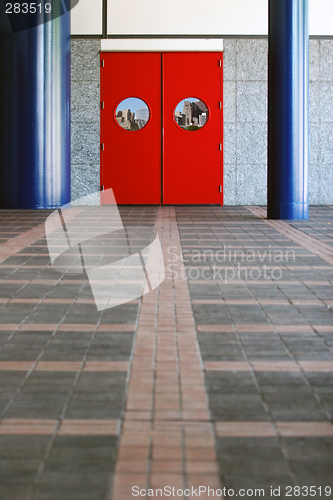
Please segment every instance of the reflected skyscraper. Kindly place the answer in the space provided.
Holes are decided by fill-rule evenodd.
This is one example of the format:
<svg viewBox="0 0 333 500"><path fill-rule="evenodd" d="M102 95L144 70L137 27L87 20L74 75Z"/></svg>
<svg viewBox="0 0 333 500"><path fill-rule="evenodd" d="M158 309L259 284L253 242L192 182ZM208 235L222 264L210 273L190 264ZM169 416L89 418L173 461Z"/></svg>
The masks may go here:
<svg viewBox="0 0 333 500"><path fill-rule="evenodd" d="M148 121L149 117L149 109L147 108L138 108L136 112L136 119L139 120L143 120L146 122Z"/></svg>

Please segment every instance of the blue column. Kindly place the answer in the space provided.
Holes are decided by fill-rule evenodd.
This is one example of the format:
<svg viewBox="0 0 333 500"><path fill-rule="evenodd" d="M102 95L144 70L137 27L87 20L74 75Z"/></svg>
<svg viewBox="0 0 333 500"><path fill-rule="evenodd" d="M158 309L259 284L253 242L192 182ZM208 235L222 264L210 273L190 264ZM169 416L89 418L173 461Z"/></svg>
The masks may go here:
<svg viewBox="0 0 333 500"><path fill-rule="evenodd" d="M28 209L43 208L56 208L70 202L70 12L66 13L50 21L32 28L13 33L4 9L4 2L0 3L0 64L1 72L0 95L0 207Z"/></svg>
<svg viewBox="0 0 333 500"><path fill-rule="evenodd" d="M308 216L308 140L309 112L308 108L309 70L309 9L308 0L269 0L269 47L268 72L268 219L306 220Z"/></svg>

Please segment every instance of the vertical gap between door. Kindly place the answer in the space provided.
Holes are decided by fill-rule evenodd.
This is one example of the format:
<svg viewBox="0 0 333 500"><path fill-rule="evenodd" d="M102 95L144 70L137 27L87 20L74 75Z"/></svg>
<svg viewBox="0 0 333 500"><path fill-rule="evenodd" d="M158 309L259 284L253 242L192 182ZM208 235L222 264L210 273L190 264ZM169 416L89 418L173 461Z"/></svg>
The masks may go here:
<svg viewBox="0 0 333 500"><path fill-rule="evenodd" d="M164 120L163 113L163 82L163 53L161 53L161 204L163 207L164 203L164 181L163 177L164 177L163 173L164 163L163 165L164 155L164 141L163 120Z"/></svg>
<svg viewBox="0 0 333 500"><path fill-rule="evenodd" d="M220 175L221 179L220 181L222 188L220 199L220 206L224 206L224 121L223 117L224 109L224 98L223 91L224 93L223 84L223 58L224 52L223 54L223 50L220 54L221 63L220 74L220 100L221 104L220 117L220 131L222 148L220 164Z"/></svg>
<svg viewBox="0 0 333 500"><path fill-rule="evenodd" d="M104 116L102 112L101 106L101 102L104 101L104 72L101 70L103 69L101 63L104 54L101 51L100 56L100 96L99 95L100 100L99 104L100 112L100 142L99 146L100 162L100 183L99 190L101 190L101 186L104 185L104 160L103 155L101 149L101 145L104 141Z"/></svg>

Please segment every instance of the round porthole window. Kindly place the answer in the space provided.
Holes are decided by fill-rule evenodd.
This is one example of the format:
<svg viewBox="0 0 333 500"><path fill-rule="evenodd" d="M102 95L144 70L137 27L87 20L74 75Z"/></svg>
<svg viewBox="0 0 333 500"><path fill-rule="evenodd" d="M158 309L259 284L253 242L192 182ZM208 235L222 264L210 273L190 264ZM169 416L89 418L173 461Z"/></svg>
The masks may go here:
<svg viewBox="0 0 333 500"><path fill-rule="evenodd" d="M136 131L141 129L145 127L149 121L150 113L149 109L146 103L142 99L131 97L124 100L119 103L116 109L115 115L115 119L118 125L122 128L129 131Z"/></svg>
<svg viewBox="0 0 333 500"><path fill-rule="evenodd" d="M208 109L205 103L201 100L193 97L189 97L180 101L177 105L175 109L174 116L175 121L178 126L184 130L191 131L195 131L205 126L208 120Z"/></svg>

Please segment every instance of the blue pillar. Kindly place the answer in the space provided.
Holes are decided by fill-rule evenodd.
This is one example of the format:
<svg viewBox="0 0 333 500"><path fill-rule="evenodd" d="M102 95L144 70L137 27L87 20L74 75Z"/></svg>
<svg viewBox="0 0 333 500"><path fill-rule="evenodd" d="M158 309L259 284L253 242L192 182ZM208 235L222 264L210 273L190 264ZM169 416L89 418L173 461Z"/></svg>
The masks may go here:
<svg viewBox="0 0 333 500"><path fill-rule="evenodd" d="M13 33L4 9L4 3L0 2L0 64L1 72L0 95L0 207L27 209L59 207L70 202L70 12L66 13L37 26Z"/></svg>
<svg viewBox="0 0 333 500"><path fill-rule="evenodd" d="M308 216L308 139L309 113L308 109L309 69L309 9L308 0L269 0L269 47L268 72L268 219L306 220Z"/></svg>

